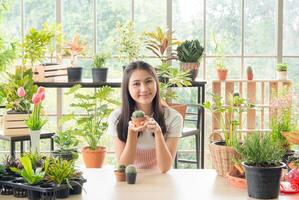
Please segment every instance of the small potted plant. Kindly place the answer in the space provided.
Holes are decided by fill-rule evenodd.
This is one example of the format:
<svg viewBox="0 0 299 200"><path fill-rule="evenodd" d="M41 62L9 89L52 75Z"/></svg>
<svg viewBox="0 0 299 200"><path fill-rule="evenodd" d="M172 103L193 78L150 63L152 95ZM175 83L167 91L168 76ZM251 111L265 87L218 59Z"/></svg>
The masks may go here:
<svg viewBox="0 0 299 200"><path fill-rule="evenodd" d="M126 166L124 165L118 164L116 170L114 170L115 178L116 176L116 181L121 182L127 181L126 180L126 174L125 169L126 171Z"/></svg>
<svg viewBox="0 0 299 200"><path fill-rule="evenodd" d="M273 199L278 197L280 188L280 180L282 168L286 165L281 162L283 156L285 152L280 143L273 141L270 134L256 133L247 136L243 144L235 143L235 148L240 155L243 161L243 165L245 168L246 180L247 178L248 193L249 197L261 199Z"/></svg>
<svg viewBox="0 0 299 200"><path fill-rule="evenodd" d="M125 173L126 171L126 180L128 184L134 184L136 183L137 171L135 166L133 165L128 165L126 168Z"/></svg>
<svg viewBox="0 0 299 200"><path fill-rule="evenodd" d="M65 49L65 55L67 55L71 56L71 67L68 67L67 69L68 77L68 81L71 82L81 82L82 78L82 74L83 68L77 66L77 59L79 55L82 55L86 48L86 43L85 43L80 40L80 36L77 34L76 34L71 41L67 42L67 45Z"/></svg>
<svg viewBox="0 0 299 200"><path fill-rule="evenodd" d="M94 57L93 64L92 72L93 82L106 82L107 78L108 68L104 67L107 59L108 59L108 56L104 54L99 54Z"/></svg>
<svg viewBox="0 0 299 200"><path fill-rule="evenodd" d="M247 80L253 80L253 70L251 66L248 66L246 70L247 74Z"/></svg>
<svg viewBox="0 0 299 200"><path fill-rule="evenodd" d="M286 63L278 63L276 66L277 75L277 79L280 80L286 80L288 79L287 72L288 68L288 64Z"/></svg>
<svg viewBox="0 0 299 200"><path fill-rule="evenodd" d="M140 110L137 110L132 113L132 118L131 116L132 121L137 127L143 125L143 123L145 119L145 114L144 112Z"/></svg>
<svg viewBox="0 0 299 200"><path fill-rule="evenodd" d="M217 41L215 33L213 33L213 39L215 46L215 52L217 57L216 58L216 63L217 75L219 80L223 81L227 79L228 70L225 65L224 60L224 42Z"/></svg>
<svg viewBox="0 0 299 200"><path fill-rule="evenodd" d="M187 40L180 44L177 48L177 53L178 59L181 63L180 64L181 69L188 72L190 75L191 80L193 80L194 81L197 76L200 63L200 58L202 57L204 49L201 45L199 41L197 39L195 40L190 40L192 41Z"/></svg>
<svg viewBox="0 0 299 200"><path fill-rule="evenodd" d="M63 116L60 122L63 123L71 120L76 123L76 127L74 131L77 136L84 138L88 145L82 148L81 152L82 152L84 163L87 168L97 168L102 167L105 158L106 152L106 148L98 145L100 141L101 137L106 131L108 124L105 120L113 110L109 107L114 104L118 104L118 102L113 99L112 95L112 88L107 86L102 87L97 89L93 94L83 94L77 91L81 88L81 85L75 85L65 94L69 95L73 93L75 102L71 104L71 107L78 112L82 113L82 115L71 114Z"/></svg>
<svg viewBox="0 0 299 200"><path fill-rule="evenodd" d="M53 137L54 143L58 146L58 150L57 150L51 153L54 157L58 157L62 159L69 160L76 160L78 157L77 146L79 141L74 134L74 131L70 129L68 129L64 131L58 131Z"/></svg>

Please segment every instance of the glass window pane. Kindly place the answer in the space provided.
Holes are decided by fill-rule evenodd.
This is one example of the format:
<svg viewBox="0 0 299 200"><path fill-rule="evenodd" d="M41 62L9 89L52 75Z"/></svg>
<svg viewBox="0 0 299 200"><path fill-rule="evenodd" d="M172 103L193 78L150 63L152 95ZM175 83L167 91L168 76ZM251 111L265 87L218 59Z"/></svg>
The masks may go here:
<svg viewBox="0 0 299 200"><path fill-rule="evenodd" d="M245 42L244 46L245 50L245 54L258 55L256 54L267 55L275 55L275 32L276 28L275 24L276 20L276 0L246 0L245 3L244 24Z"/></svg>
<svg viewBox="0 0 299 200"><path fill-rule="evenodd" d="M298 49L299 43L299 1L291 0L285 0L284 3L284 22L283 29L284 27L283 34L283 54L286 55L299 55L299 47Z"/></svg>
<svg viewBox="0 0 299 200"><path fill-rule="evenodd" d="M247 75L246 70L247 66L251 66L253 69L253 75L254 79L275 79L275 59L273 58L248 58L244 59L244 79L247 79Z"/></svg>
<svg viewBox="0 0 299 200"><path fill-rule="evenodd" d="M45 22L51 24L55 23L56 10L55 5L56 7L56 1L50 0L24 0L25 14L24 12L25 20L25 33L29 28L33 27L39 29L40 29Z"/></svg>
<svg viewBox="0 0 299 200"><path fill-rule="evenodd" d="M1 20L1 30L6 30L1 32L3 33L1 34L6 34L7 36L12 37L16 39L20 40L22 36L21 35L21 24L20 5L20 1L14 0L15 1L11 1L7 6L8 10L7 11L3 11L3 17ZM5 28L5 27L9 27L10 28Z"/></svg>
<svg viewBox="0 0 299 200"><path fill-rule="evenodd" d="M240 55L241 49L241 14L240 16L241 10L241 1L221 0L210 0L206 2L207 9L206 7L207 16L206 17L207 21L206 25L207 31L207 46L206 53L209 55L214 53L214 44L212 36L214 32L221 40L224 46L224 53L230 55L234 54Z"/></svg>
<svg viewBox="0 0 299 200"><path fill-rule="evenodd" d="M294 82L294 85L297 93L298 92L299 94L299 66L298 68L299 64L299 58L284 58L283 61L284 62L288 63L288 78Z"/></svg>
<svg viewBox="0 0 299 200"><path fill-rule="evenodd" d="M93 36L93 1L85 0L76 1L68 0L63 0L62 26L65 37L67 40L71 40L75 34L79 34L82 41L87 42L88 48L86 52L84 53L87 55L92 55L93 45L93 41L94 37Z"/></svg>

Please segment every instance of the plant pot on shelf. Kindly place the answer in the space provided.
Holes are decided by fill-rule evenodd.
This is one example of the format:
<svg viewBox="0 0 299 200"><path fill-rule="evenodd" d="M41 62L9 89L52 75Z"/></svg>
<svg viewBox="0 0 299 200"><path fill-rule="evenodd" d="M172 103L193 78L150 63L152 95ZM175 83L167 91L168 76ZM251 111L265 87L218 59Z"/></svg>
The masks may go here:
<svg viewBox="0 0 299 200"><path fill-rule="evenodd" d="M217 73L218 77L219 80L223 81L227 79L228 70L226 69L217 69Z"/></svg>
<svg viewBox="0 0 299 200"><path fill-rule="evenodd" d="M30 136L31 150L32 154L34 152L38 152L39 154L40 150L39 145L40 140L40 136L41 130L31 130L30 132Z"/></svg>
<svg viewBox="0 0 299 200"><path fill-rule="evenodd" d="M180 68L184 71L188 71L189 72L189 76L193 82L196 78L198 73L199 63L185 63L181 62L180 64Z"/></svg>
<svg viewBox="0 0 299 200"><path fill-rule="evenodd" d="M86 168L101 168L104 162L105 157L106 153L106 148L104 147L98 146L96 150L92 150L88 147L83 147L81 152L82 152L83 159L85 164Z"/></svg>
<svg viewBox="0 0 299 200"><path fill-rule="evenodd" d="M93 68L92 71L93 82L106 82L107 80L107 78L108 68Z"/></svg>
<svg viewBox="0 0 299 200"><path fill-rule="evenodd" d="M277 71L277 80L287 80L288 78L288 76L287 71Z"/></svg>
<svg viewBox="0 0 299 200"><path fill-rule="evenodd" d="M259 167L246 165L245 163L242 163L245 168L245 172L247 181L248 195L249 197L261 199L274 199L278 197L280 188L280 180L282 169L283 168L285 164L283 163L282 162L280 166L272 167Z"/></svg>
<svg viewBox="0 0 299 200"><path fill-rule="evenodd" d="M222 176L226 176L226 174L232 170L234 165L232 160L240 157L238 153L236 152L234 148L226 146L226 143L223 141L217 141L219 142L214 142L209 145L210 152L212 161L212 165L216 170L218 175Z"/></svg>
<svg viewBox="0 0 299 200"><path fill-rule="evenodd" d="M126 173L124 172L120 172L116 170L114 171L115 177L117 182L125 182L126 180Z"/></svg>
<svg viewBox="0 0 299 200"><path fill-rule="evenodd" d="M82 78L82 74L83 68L81 67L69 67L67 68L68 82L81 82Z"/></svg>

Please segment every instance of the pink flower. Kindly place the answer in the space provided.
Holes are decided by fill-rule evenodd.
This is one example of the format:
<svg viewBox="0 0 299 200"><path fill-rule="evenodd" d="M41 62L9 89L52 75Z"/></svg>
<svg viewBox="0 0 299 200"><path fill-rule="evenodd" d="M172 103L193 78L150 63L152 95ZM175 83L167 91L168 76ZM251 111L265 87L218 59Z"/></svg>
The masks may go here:
<svg viewBox="0 0 299 200"><path fill-rule="evenodd" d="M36 105L40 103L41 102L41 98L40 94L36 93L37 94L34 94L32 98L32 102Z"/></svg>
<svg viewBox="0 0 299 200"><path fill-rule="evenodd" d="M41 86L40 86L37 91L38 94L45 93L45 88Z"/></svg>
<svg viewBox="0 0 299 200"><path fill-rule="evenodd" d="M18 97L23 97L27 94L26 93L23 87L21 87L17 89L17 93Z"/></svg>
<svg viewBox="0 0 299 200"><path fill-rule="evenodd" d="M45 92L43 92L39 94L40 96L41 101L43 101L45 98Z"/></svg>

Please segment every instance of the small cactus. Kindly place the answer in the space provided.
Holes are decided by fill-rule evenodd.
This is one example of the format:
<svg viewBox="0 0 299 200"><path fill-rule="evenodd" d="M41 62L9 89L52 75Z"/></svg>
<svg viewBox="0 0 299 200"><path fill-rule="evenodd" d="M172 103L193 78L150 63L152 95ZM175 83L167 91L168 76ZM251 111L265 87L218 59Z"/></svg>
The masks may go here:
<svg viewBox="0 0 299 200"><path fill-rule="evenodd" d="M248 66L246 72L247 70L247 80L253 80L253 70L251 66Z"/></svg>
<svg viewBox="0 0 299 200"><path fill-rule="evenodd" d="M124 165L119 164L118 166L117 164L117 168L116 171L121 172L125 172L126 166Z"/></svg>
<svg viewBox="0 0 299 200"><path fill-rule="evenodd" d="M132 118L136 119L137 118L142 118L146 115L145 114L143 111L139 110L135 111L132 113Z"/></svg>
<svg viewBox="0 0 299 200"><path fill-rule="evenodd" d="M136 168L134 165L130 165L128 166L127 166L125 171L126 171L127 174L136 174L137 173Z"/></svg>

